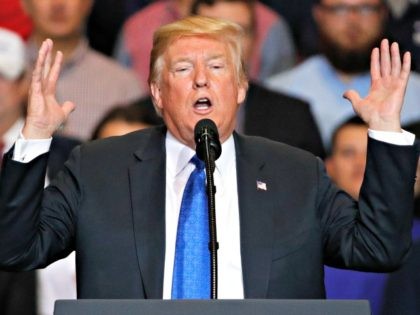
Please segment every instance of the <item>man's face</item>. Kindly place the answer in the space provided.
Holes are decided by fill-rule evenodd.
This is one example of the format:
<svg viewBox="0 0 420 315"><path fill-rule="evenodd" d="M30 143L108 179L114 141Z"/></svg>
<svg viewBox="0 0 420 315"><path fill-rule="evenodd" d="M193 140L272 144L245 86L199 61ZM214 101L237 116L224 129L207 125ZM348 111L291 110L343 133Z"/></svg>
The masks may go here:
<svg viewBox="0 0 420 315"><path fill-rule="evenodd" d="M22 104L26 97L27 93L27 82L26 78L21 78L14 81L5 79L0 73L0 122L7 120L13 120L20 116L22 112Z"/></svg>
<svg viewBox="0 0 420 315"><path fill-rule="evenodd" d="M236 23L240 25L245 31L245 35L242 42L245 62L251 59L254 36L254 32L253 21L252 13L249 6L245 3L240 1L234 2L217 2L213 5L209 5L203 4L198 7L197 12L200 15L215 18L220 18L228 20Z"/></svg>
<svg viewBox="0 0 420 315"><path fill-rule="evenodd" d="M367 127L360 125L349 125L341 129L337 135L332 156L326 160L326 166L328 174L337 185L356 199L358 198L363 179L366 164L367 144Z"/></svg>
<svg viewBox="0 0 420 315"><path fill-rule="evenodd" d="M36 31L44 37L48 37L52 39L62 39L80 36L82 32L84 21L88 14L89 14L92 2L91 0L23 0L24 7L33 20Z"/></svg>
<svg viewBox="0 0 420 315"><path fill-rule="evenodd" d="M319 5L316 5L313 12L319 30L322 49L327 55L332 54L331 59L337 59L337 66L341 66L340 63L344 63L350 58L346 55L355 56L355 61L349 61L349 65L344 66L345 71L347 66L351 71L352 67L360 68L369 66L369 58L371 49L379 43L384 31L384 24L386 17L386 11L380 0L322 0ZM357 59L362 59L361 66L351 64L357 63ZM368 69L359 69L364 71ZM361 58L358 54L362 54Z"/></svg>
<svg viewBox="0 0 420 315"><path fill-rule="evenodd" d="M238 84L235 68L228 45L222 41L207 37L184 37L174 41L167 49L163 56L163 66L160 81L152 84L151 89L155 104L162 111L162 116L169 130L178 140L195 149L194 134L194 128L197 122L205 117L214 121L218 128L221 142L225 141L230 135L234 129L236 113L239 105L244 100L246 91L245 84Z"/></svg>

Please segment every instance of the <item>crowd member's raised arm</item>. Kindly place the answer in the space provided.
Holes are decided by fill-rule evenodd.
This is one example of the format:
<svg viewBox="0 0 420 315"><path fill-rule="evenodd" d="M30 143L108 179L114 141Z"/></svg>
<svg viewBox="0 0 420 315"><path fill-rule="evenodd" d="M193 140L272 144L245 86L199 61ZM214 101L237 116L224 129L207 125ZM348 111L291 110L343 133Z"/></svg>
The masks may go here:
<svg viewBox="0 0 420 315"><path fill-rule="evenodd" d="M395 41L390 47L388 39L382 40L380 48L373 49L371 57L371 84L369 92L365 98L361 98L359 94L353 90L346 91L343 96L350 100L356 113L367 123L371 130L401 132L400 114L403 104L404 96L409 76L411 64L411 57L409 52L405 52L402 63L399 48Z"/></svg>
<svg viewBox="0 0 420 315"><path fill-rule="evenodd" d="M63 56L61 52L57 52L53 62L52 59L52 50L53 44L52 40L48 39L43 42L40 48L38 57L34 69L30 88L27 113L25 124L21 134L27 139L43 139L50 138L55 131L65 122L70 113L74 110L75 106L72 102L67 101L62 104L58 103L55 96L56 90L56 86L60 71Z"/></svg>

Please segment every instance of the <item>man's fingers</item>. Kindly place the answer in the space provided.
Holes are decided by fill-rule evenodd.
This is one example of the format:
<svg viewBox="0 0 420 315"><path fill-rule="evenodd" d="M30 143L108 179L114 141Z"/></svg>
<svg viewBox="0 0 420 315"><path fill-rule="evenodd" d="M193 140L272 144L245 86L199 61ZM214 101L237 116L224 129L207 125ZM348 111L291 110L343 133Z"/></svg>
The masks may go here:
<svg viewBox="0 0 420 315"><path fill-rule="evenodd" d="M372 51L371 56L371 60L370 67L371 77L373 81L379 79L381 75L380 68L380 63L379 58L380 60L379 53L379 48L374 48Z"/></svg>
<svg viewBox="0 0 420 315"><path fill-rule="evenodd" d="M391 46L391 66L392 64L391 74L392 76L397 77L400 75L401 69L401 58L398 44L395 41Z"/></svg>
<svg viewBox="0 0 420 315"><path fill-rule="evenodd" d="M45 61L49 48L49 44L47 40L45 40L42 44L39 50L38 57L32 75L31 89L33 93L38 93L41 91L42 81L43 72L43 68Z"/></svg>
<svg viewBox="0 0 420 315"><path fill-rule="evenodd" d="M59 51L58 50L55 57L54 62L50 70L46 79L46 83L45 88L46 93L49 94L55 95L56 86L60 72L62 62L63 58L63 54Z"/></svg>
<svg viewBox="0 0 420 315"><path fill-rule="evenodd" d="M389 43L387 39L383 39L381 42L380 51L380 57L381 75L384 76L389 76L391 73L391 59L390 54Z"/></svg>
<svg viewBox="0 0 420 315"><path fill-rule="evenodd" d="M411 68L411 56L410 52L405 52L403 57L403 61L402 70L400 74L400 77L406 81L408 80L410 74Z"/></svg>
<svg viewBox="0 0 420 315"><path fill-rule="evenodd" d="M354 90L347 90L343 95L343 97L350 101L352 105L354 111L360 116L360 108L361 98L358 92Z"/></svg>
<svg viewBox="0 0 420 315"><path fill-rule="evenodd" d="M52 44L51 40L47 39L46 41L48 48L45 58L45 61L42 68L42 78L45 79L48 77L50 70L51 66L52 54Z"/></svg>
<svg viewBox="0 0 420 315"><path fill-rule="evenodd" d="M349 100L353 105L359 102L361 98L358 92L354 90L347 90L343 95L343 97Z"/></svg>
<svg viewBox="0 0 420 315"><path fill-rule="evenodd" d="M61 107L64 113L66 119L75 108L75 104L73 102L67 101L63 103Z"/></svg>

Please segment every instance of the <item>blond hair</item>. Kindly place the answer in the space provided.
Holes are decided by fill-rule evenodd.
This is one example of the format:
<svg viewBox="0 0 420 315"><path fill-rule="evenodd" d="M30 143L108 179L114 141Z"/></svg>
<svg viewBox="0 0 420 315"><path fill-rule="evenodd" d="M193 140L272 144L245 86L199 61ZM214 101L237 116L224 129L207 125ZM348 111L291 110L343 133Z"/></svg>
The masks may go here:
<svg viewBox="0 0 420 315"><path fill-rule="evenodd" d="M199 16L191 16L162 26L154 33L153 44L150 61L150 74L148 80L149 84L159 82L163 66L163 56L168 46L181 37L195 37L199 36L213 38L223 41L228 45L235 68L238 84L247 84L247 79L243 57L242 44L243 29L238 24L225 20Z"/></svg>

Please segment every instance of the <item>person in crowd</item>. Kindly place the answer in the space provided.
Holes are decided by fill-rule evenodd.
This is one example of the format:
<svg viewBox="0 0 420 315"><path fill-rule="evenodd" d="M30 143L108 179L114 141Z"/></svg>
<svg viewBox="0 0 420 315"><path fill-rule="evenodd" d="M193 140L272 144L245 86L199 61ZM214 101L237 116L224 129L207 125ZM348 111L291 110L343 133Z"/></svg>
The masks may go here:
<svg viewBox="0 0 420 315"><path fill-rule="evenodd" d="M231 6L244 7L239 2L244 2L253 11L251 15L252 19L251 23L247 23L246 19L249 17L249 13L245 13L245 17L241 20L238 13L236 16L237 22L242 22L242 26L252 25L252 28L245 29L245 31L252 34L247 35L252 38L252 47L247 47L247 51L246 60L248 60L247 69L249 77L255 81L261 81L273 74L283 71L292 67L295 63L295 59L296 55L294 45L288 25L284 21L282 17L278 15L278 22L273 22L269 23L270 19L269 14L275 14L258 1L254 0L248 0L246 1L232 1ZM227 14L223 9L228 1L208 0L206 1L195 1L196 4L192 6L192 13L196 14L201 11L200 15L213 16L230 19L231 14L231 9ZM259 30L265 28L265 33Z"/></svg>
<svg viewBox="0 0 420 315"><path fill-rule="evenodd" d="M147 106L147 102L144 100L140 100L128 106L118 106L111 109L102 119L95 128L91 138L92 140L106 138L112 136L117 136L126 134L138 130L158 125L163 123L162 119L157 114L153 106Z"/></svg>
<svg viewBox="0 0 420 315"><path fill-rule="evenodd" d="M155 1L153 0L103 0L99 1L94 1L92 9L87 21L86 31L90 46L94 49L111 57L115 49L115 43L122 26L126 19L139 10Z"/></svg>
<svg viewBox="0 0 420 315"><path fill-rule="evenodd" d="M344 122L334 131L328 156L325 162L327 173L336 184L356 200L359 198L360 189L362 182L366 164L367 142L368 129L366 124L359 117L354 116Z"/></svg>
<svg viewBox="0 0 420 315"><path fill-rule="evenodd" d="M128 4L135 1L123 0L104 0L100 1L94 1L93 6L86 22L86 34L90 47L97 51L106 55L112 57L117 39L119 33L123 24L128 17Z"/></svg>
<svg viewBox="0 0 420 315"><path fill-rule="evenodd" d="M311 12L313 4L316 0L296 0L292 1L280 0L261 0L261 2L277 12L277 13L285 18L291 29L299 61L303 60L315 54L319 53L318 38L318 34L314 20Z"/></svg>
<svg viewBox="0 0 420 315"><path fill-rule="evenodd" d="M0 311L1 315L30 314L46 315L53 313L54 300L58 298L76 298L74 255L70 257L54 264L43 270L32 272L17 273L11 272L0 272ZM0 27L0 152L1 156L11 148L18 137L24 123L25 110L28 93L29 83L25 51L25 44L18 34ZM80 143L78 140L56 135L54 135L51 146L51 150L48 162L47 184L53 178L63 166L73 148ZM51 270L57 270L59 274L51 274Z"/></svg>
<svg viewBox="0 0 420 315"><path fill-rule="evenodd" d="M161 0L153 3L139 11L130 17L124 25L119 43L116 50L115 56L121 63L135 70L143 87L147 87L147 80L149 73L149 55L152 45L153 32L160 26L186 16L190 14L191 8L192 0ZM283 18L279 17L276 13L256 0L255 2L255 36L254 46L248 69L250 77L257 81L262 80L273 74L289 68L293 66L295 62L295 52L294 45L290 31ZM211 5L214 1L206 1Z"/></svg>
<svg viewBox="0 0 420 315"><path fill-rule="evenodd" d="M325 153L319 131L307 103L299 99L284 94L271 91L251 79L248 85L247 96L238 113L236 131L251 135L261 136L307 150L324 159ZM194 0L192 7L192 13L216 18L223 18L239 24L244 30L245 35L242 42L245 66L249 69L252 58L252 51L255 46L256 22L256 2L252 0Z"/></svg>
<svg viewBox="0 0 420 315"><path fill-rule="evenodd" d="M333 182L356 200L359 200L360 191L366 166L366 159L368 143L368 126L357 116L349 119L341 124L333 133L329 155L325 162L326 169ZM356 271L339 269L330 267L325 267L325 282L327 298L334 299L366 299L370 301L371 310L373 315L378 315L382 304L383 289L387 277L387 273L360 272Z"/></svg>
<svg viewBox="0 0 420 315"><path fill-rule="evenodd" d="M210 298L210 286L208 236L205 229L208 224L203 163L196 156L194 128L204 118L212 120L218 131L222 153L215 163L215 175L218 234L218 298L325 298L323 263L338 267L383 271L396 269L409 253L413 189L417 158L413 135L402 131L399 118L410 70L410 55L406 53L401 61L398 45L384 40L372 53L372 88L368 96L361 98L355 90L344 93L357 112L369 125L368 162L358 204L336 187L325 174L321 160L305 151L259 137L243 136L234 132L236 113L246 95L247 83L241 50L242 27L226 20L194 16L163 26L156 32L151 57L150 87L155 106L164 119L165 126L144 129L130 134L86 143L74 150L64 169L46 190L42 189L46 162L51 136L76 107L73 102L57 103L55 88L62 60L61 52L52 58L53 42L47 39L41 46L32 81L27 115L21 137L6 155L0 179L0 267L6 269L30 269L42 267L76 250L78 298Z"/></svg>
<svg viewBox="0 0 420 315"><path fill-rule="evenodd" d="M266 81L268 87L303 99L309 102L322 136L324 146L329 147L333 130L341 123L353 115L353 109L342 96L342 91L348 89L354 89L362 95L368 95L370 84L369 68L371 49L378 44L384 33L387 14L386 8L382 0L318 0L313 9L314 17L319 30L322 49L322 53L310 58L291 70L274 76ZM404 108L401 114L402 123L405 125L420 119L420 108L417 103L420 96L420 76L413 72L408 85Z"/></svg>
<svg viewBox="0 0 420 315"><path fill-rule="evenodd" d="M150 54L153 38L153 34L157 28L163 25L177 20L188 15L192 0L159 0L151 3L137 12L133 14L124 22L115 48L114 57L122 64L129 68L134 70L137 76L139 82L142 89L148 89L148 85L147 80L149 72Z"/></svg>
<svg viewBox="0 0 420 315"><path fill-rule="evenodd" d="M66 123L61 131L63 134L86 140L90 137L94 127L102 116L112 107L119 104L126 104L146 95L146 90L140 90L135 74L121 66L116 62L92 50L89 46L84 36L84 24L92 6L92 0L58 1L48 1L23 0L24 7L33 21L34 30L29 43L29 57L31 61L36 61L37 51L43 40L50 38L56 42L55 49L62 51L64 56L64 63L63 70L57 85L57 97L62 101L70 99L78 103L78 108Z"/></svg>

